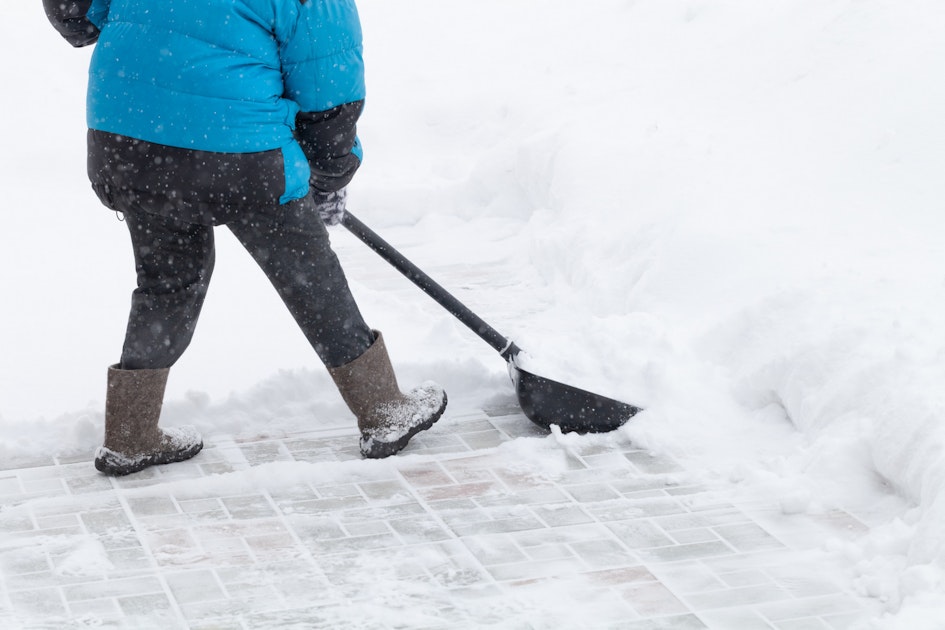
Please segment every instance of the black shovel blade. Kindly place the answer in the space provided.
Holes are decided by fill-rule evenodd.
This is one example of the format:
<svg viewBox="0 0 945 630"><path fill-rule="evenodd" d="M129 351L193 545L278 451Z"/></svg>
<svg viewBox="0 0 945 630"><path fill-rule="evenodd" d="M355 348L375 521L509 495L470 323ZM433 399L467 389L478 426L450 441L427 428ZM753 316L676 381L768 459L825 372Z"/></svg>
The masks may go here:
<svg viewBox="0 0 945 630"><path fill-rule="evenodd" d="M527 417L534 423L546 429L557 424L562 432L597 433L612 431L623 425L641 409L632 405L533 374L510 363L510 371L520 406Z"/></svg>

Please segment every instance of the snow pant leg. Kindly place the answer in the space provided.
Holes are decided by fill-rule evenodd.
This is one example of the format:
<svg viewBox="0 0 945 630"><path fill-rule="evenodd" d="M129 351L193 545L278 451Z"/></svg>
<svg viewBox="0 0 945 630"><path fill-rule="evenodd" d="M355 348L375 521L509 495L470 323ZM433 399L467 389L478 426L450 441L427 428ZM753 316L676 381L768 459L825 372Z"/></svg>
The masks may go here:
<svg viewBox="0 0 945 630"><path fill-rule="evenodd" d="M215 258L213 231L211 226L187 223L137 210L125 210L124 215L131 237L137 273L137 286L132 295L132 302L120 366L124 370L169 368L177 361L191 342L213 270Z"/></svg>
<svg viewBox="0 0 945 630"><path fill-rule="evenodd" d="M374 342L374 335L365 322L351 292L338 258L330 245L329 235L309 196L284 205L280 217L259 213L228 223L230 229L263 270L323 363L329 368L341 366L361 356Z"/></svg>

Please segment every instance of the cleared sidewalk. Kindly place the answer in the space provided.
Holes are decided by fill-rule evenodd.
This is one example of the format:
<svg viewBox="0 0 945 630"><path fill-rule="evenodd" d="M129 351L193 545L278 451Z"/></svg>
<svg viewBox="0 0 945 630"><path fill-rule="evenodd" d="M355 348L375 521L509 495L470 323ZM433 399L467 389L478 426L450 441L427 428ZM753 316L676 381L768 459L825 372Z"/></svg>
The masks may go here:
<svg viewBox="0 0 945 630"><path fill-rule="evenodd" d="M449 415L399 456L381 461L361 461L354 430L341 427L240 443L209 435L206 448L196 459L114 480L97 474L87 453L75 461L21 462L0 472L0 624L4 628L475 628L778 629L850 629L878 614L872 603L848 592L849 582L823 571L825 541L854 537L866 528L846 511L784 515L776 504L739 505L716 490L688 483L686 471L668 457L656 457L618 439L554 439L530 424L511 402L498 408ZM541 448L515 448L541 439Z"/></svg>

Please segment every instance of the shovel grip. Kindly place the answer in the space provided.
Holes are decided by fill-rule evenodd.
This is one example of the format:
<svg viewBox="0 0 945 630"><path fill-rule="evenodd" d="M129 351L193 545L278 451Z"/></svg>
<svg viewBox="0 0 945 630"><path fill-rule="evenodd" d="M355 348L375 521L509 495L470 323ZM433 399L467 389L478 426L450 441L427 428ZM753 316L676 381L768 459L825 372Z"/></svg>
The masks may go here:
<svg viewBox="0 0 945 630"><path fill-rule="evenodd" d="M343 226L401 273L498 352L502 357L509 361L520 352L519 348L477 315L357 218L349 211L345 211L341 222Z"/></svg>

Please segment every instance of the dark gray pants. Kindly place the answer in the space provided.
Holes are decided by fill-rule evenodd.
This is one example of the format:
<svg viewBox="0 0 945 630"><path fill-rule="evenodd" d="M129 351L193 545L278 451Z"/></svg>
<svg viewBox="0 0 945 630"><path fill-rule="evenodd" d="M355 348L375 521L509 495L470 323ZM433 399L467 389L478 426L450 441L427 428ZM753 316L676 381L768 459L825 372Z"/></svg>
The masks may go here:
<svg viewBox="0 0 945 630"><path fill-rule="evenodd" d="M232 221L227 226L256 261L271 282L321 360L329 368L343 365L361 356L375 339L355 303L337 257L331 248L327 231L310 199L285 204L278 213L257 213ZM132 243L137 273L137 286L132 295L132 305L120 363L122 369L151 369L172 367L190 344L213 271L215 256L213 226L189 223L133 209L124 212Z"/></svg>

